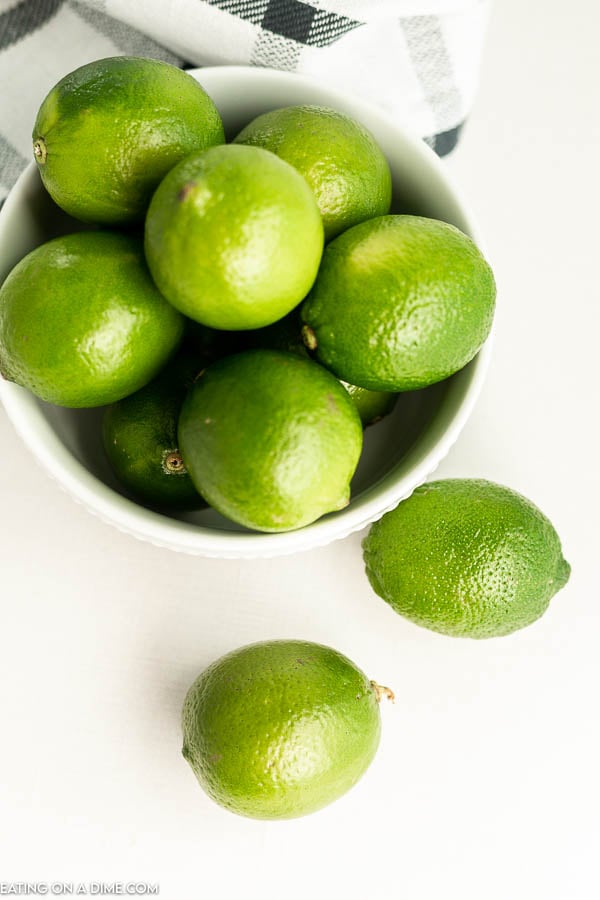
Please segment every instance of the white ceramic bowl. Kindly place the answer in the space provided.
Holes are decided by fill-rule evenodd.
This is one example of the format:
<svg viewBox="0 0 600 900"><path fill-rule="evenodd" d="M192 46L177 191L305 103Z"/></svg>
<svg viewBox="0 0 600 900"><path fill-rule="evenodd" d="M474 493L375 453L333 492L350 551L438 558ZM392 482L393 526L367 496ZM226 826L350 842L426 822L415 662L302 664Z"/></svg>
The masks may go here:
<svg viewBox="0 0 600 900"><path fill-rule="evenodd" d="M364 451L353 482L350 506L291 533L265 534L247 531L210 510L174 517L145 509L124 495L109 469L100 444L101 410L67 410L43 403L22 388L0 379L0 397L14 426L36 458L64 489L93 513L127 533L165 547L194 554L225 558L255 558L288 554L329 543L367 525L406 497L434 471L458 436L470 414L482 383L490 351L489 340L470 365L445 382L421 391L401 395L392 415L366 431ZM324 104L354 116L372 131L391 164L394 188L393 212L419 213L452 223L481 243L470 215L450 183L442 164L430 149L379 110L352 97L327 88L310 79L277 70L243 67L216 67L192 72L219 107L229 139L258 114L277 107L303 103ZM45 193L33 162L23 173L0 212L0 281L28 251L55 235L80 230L83 226L60 211Z"/></svg>

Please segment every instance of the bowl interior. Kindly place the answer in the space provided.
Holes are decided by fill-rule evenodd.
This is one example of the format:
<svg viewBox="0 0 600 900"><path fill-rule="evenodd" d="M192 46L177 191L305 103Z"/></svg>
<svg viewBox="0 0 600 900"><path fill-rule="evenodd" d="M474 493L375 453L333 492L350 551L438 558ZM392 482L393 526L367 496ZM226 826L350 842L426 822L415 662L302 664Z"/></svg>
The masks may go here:
<svg viewBox="0 0 600 900"><path fill-rule="evenodd" d="M220 556L275 555L326 543L372 521L410 492L432 472L456 438L469 413L481 381L487 355L486 346L467 367L443 383L419 391L400 394L394 412L376 426L366 430L363 455L353 481L351 506L296 532L272 535L250 533L211 510L170 515L145 509L132 500L114 478L103 453L100 435L101 410L67 410L43 403L19 387L5 382L0 384L0 396L13 423L38 458L63 485L99 515L127 531L175 549ZM250 119L270 109L300 103L320 103L351 114L372 130L389 161L393 178L393 212L416 213L450 222L476 238L472 222L449 184L438 159L421 141L403 132L380 111L310 80L289 73L240 67L224 67L192 71L211 96L222 114L228 139L233 137ZM17 183L0 214L0 281L27 252L50 238L87 227L63 213L46 195L33 162Z"/></svg>

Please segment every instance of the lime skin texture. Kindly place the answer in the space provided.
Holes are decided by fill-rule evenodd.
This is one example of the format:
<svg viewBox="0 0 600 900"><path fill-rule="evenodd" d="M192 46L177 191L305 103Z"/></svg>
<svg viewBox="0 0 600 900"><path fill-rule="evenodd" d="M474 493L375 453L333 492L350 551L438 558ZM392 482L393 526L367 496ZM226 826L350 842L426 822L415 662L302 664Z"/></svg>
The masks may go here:
<svg viewBox="0 0 600 900"><path fill-rule="evenodd" d="M107 407L103 419L103 442L106 454L113 470L119 479L137 499L147 505L172 509L199 509L207 505L196 489L186 469L177 445L177 425L182 403L195 378L204 366L204 361L195 354L181 353L150 383L135 393Z"/></svg>
<svg viewBox="0 0 600 900"><path fill-rule="evenodd" d="M87 222L110 225L126 224L142 220L153 192L166 173L180 160L194 151L224 142L223 125L215 105L200 85L187 73L165 62L137 57L113 57L92 62L73 71L56 84L44 100L39 110L32 133L34 156L45 187L58 205L73 216Z"/></svg>
<svg viewBox="0 0 600 900"><path fill-rule="evenodd" d="M189 157L169 172L153 196L146 219L145 246L149 267L159 289L174 306L191 319L216 329L245 330L263 327L283 317L306 296L315 278L323 250L323 227L315 199L306 182L293 167L262 148L226 144Z"/></svg>
<svg viewBox="0 0 600 900"><path fill-rule="evenodd" d="M276 154L296 168L305 178L313 190L323 219L326 242L359 222L389 213L391 203L392 183L390 170L386 159L371 133L353 118L330 108L314 105L300 105L269 111L253 120L235 138L233 142L262 147Z"/></svg>
<svg viewBox="0 0 600 900"><path fill-rule="evenodd" d="M510 489L485 480L467 479L450 479L430 483L418 488L410 497L372 526L363 543L366 572L373 589L398 613L419 625L450 636L480 638L504 636L536 621L547 609L550 599L568 582L570 567L563 557L559 538L552 524L532 502Z"/></svg>
<svg viewBox="0 0 600 900"><path fill-rule="evenodd" d="M210 665L191 686L183 706L183 754L208 796L235 814L261 819L284 819L307 815L338 799L358 781L374 758L380 739L380 714L376 690L365 675L347 658L331 648L305 641L278 640L258 643L237 649Z"/></svg>
<svg viewBox="0 0 600 900"><path fill-rule="evenodd" d="M65 407L95 407L114 402L134 392L150 381L174 353L183 335L184 318L166 302L153 283L144 260L142 243L138 238L118 233L86 231L56 238L34 249L15 266L0 289L0 370L4 377L25 387L43 400Z"/></svg>
<svg viewBox="0 0 600 900"><path fill-rule="evenodd" d="M425 217L389 215L377 218L351 228L327 245L316 281L302 308L307 346L316 351L317 359L343 380L376 391L404 391L418 389L442 380L463 368L475 355L491 330L495 301L495 281L490 267L473 241L452 225Z"/></svg>
<svg viewBox="0 0 600 900"><path fill-rule="evenodd" d="M179 422L179 446L186 466L198 490L211 506L227 517L249 528L267 532L287 531L307 525L326 513L347 506L350 495L350 481L357 465L362 447L362 426L353 402L338 380L316 363L285 352L269 350L251 350L214 362L196 382L183 404Z"/></svg>

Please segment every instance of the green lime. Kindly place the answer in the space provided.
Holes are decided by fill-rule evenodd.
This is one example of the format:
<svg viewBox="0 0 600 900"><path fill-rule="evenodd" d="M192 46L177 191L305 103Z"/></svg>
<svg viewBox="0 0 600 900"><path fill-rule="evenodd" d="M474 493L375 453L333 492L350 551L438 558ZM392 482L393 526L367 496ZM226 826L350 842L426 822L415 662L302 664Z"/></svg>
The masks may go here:
<svg viewBox="0 0 600 900"><path fill-rule="evenodd" d="M289 165L268 151L253 147L224 145L191 156L176 166L161 183L151 202L146 221L146 255L153 277L165 297L184 314L205 325L224 330L246 330L265 326L284 316L304 298L315 278L323 249L323 229L315 199L305 180Z"/></svg>
<svg viewBox="0 0 600 900"><path fill-rule="evenodd" d="M105 405L133 393L151 380L174 352L183 335L183 318L161 296L148 273L140 240L124 234L88 231L56 238L33 250L15 266L0 289L0 370L4 377L27 388L43 400L65 407L89 407Z"/></svg>
<svg viewBox="0 0 600 900"><path fill-rule="evenodd" d="M388 213L391 201L391 176L388 163L372 134L353 118L330 108L312 105L302 105L273 110L257 117L235 137L235 142L262 147L276 154L294 167L303 175L314 192L323 220L326 240L363 221Z"/></svg>
<svg viewBox="0 0 600 900"><path fill-rule="evenodd" d="M33 130L33 151L44 185L57 204L72 215L84 221L102 224L121 224L142 220L153 192L166 173L178 162L192 152L224 142L223 126L215 105L203 89L190 75L175 67L157 60L133 57L115 57L94 61L73 71L55 85L42 103Z"/></svg>
<svg viewBox="0 0 600 900"><path fill-rule="evenodd" d="M393 699L392 692L370 681L349 659L331 648L304 641L275 639L239 648L211 664L192 685L183 704L183 754L204 789L212 799L234 813L260 819L284 819L310 814L339 798L361 778L375 756L381 732L379 701L383 694Z"/></svg>
<svg viewBox="0 0 600 900"><path fill-rule="evenodd" d="M269 326L254 331L246 332L246 348L266 348L287 351L306 358L310 358L309 352L302 339L302 324L298 307L284 318ZM388 392L376 392L350 384L342 380L341 384L346 388L356 407L364 427L375 424L392 411L396 402L397 394Z"/></svg>
<svg viewBox="0 0 600 900"><path fill-rule="evenodd" d="M392 412L397 400L397 394L392 392L380 391L373 391L354 385L348 383L342 380L341 383L346 389L351 397L356 407L364 427L374 425L387 415Z"/></svg>
<svg viewBox="0 0 600 900"><path fill-rule="evenodd" d="M184 398L205 363L197 355L181 354L150 383L135 393L106 408L103 420L103 442L108 459L119 480L142 502L149 505L177 509L196 509L207 505L198 493L186 469L177 445L177 422Z"/></svg>
<svg viewBox="0 0 600 900"><path fill-rule="evenodd" d="M532 623L544 613L553 595L565 585L570 575L570 567L563 557L559 538L550 521L529 500L508 488L483 480L455 479L429 483L417 489L412 496L373 525L363 544L367 575L374 590L399 613L417 624L450 636L485 638L505 635Z"/></svg>
<svg viewBox="0 0 600 900"><path fill-rule="evenodd" d="M186 466L198 490L214 508L229 518L250 528L269 532L286 531L306 525L328 512L342 508L349 503L351 478L358 462L362 445L362 430L359 417L347 392L333 376L316 363L289 353L267 350L251 350L221 360L211 365L196 383L184 402L179 423L179 446Z"/></svg>
<svg viewBox="0 0 600 900"><path fill-rule="evenodd" d="M495 283L490 267L473 241L453 226L433 219L405 215L380 217L358 225L342 234L326 247L316 282L302 308L306 342L324 365L345 381L376 391L405 391L424 387L444 379L465 366L475 355L490 331L495 303Z"/></svg>

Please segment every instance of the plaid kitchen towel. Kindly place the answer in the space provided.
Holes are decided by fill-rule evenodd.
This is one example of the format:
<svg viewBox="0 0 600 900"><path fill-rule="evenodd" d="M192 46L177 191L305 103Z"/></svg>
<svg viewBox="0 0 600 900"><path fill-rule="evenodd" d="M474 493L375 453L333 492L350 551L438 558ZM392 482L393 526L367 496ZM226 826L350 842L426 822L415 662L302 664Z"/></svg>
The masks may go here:
<svg viewBox="0 0 600 900"><path fill-rule="evenodd" d="M92 59L122 54L155 57L184 67L233 63L273 67L300 72L373 101L425 139L441 156L453 148L473 98L490 0L0 0L0 203L31 156L31 130L40 102L58 79Z"/></svg>

